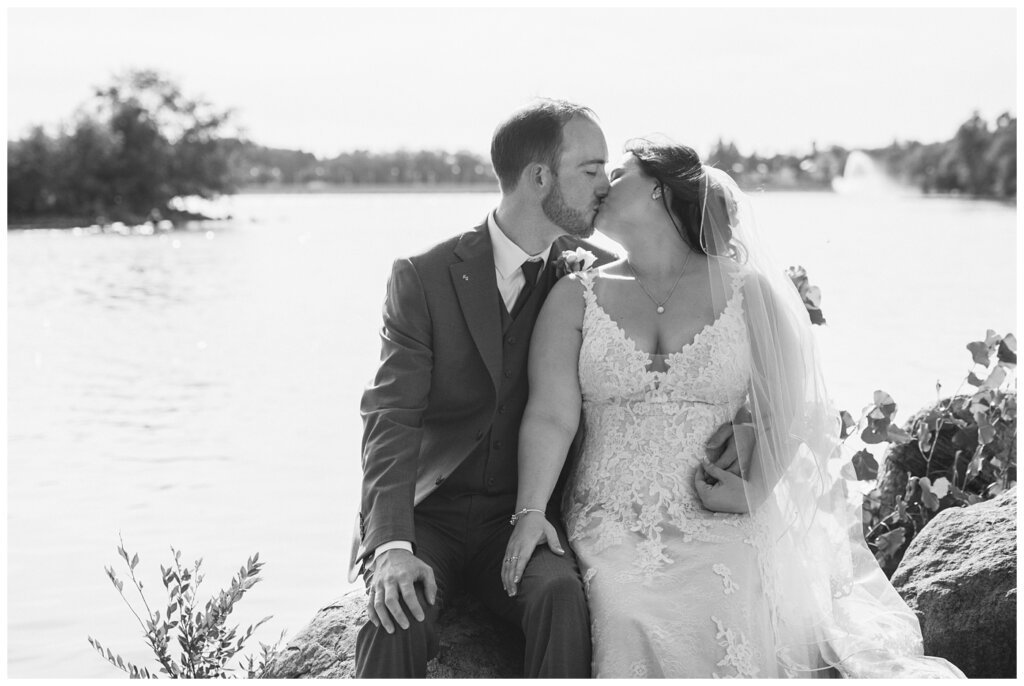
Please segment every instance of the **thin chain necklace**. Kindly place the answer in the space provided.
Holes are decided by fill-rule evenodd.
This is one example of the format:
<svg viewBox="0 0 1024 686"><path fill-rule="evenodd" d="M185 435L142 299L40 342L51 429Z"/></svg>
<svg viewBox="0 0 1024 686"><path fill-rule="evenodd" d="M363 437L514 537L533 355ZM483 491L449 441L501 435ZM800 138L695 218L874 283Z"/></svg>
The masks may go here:
<svg viewBox="0 0 1024 686"><path fill-rule="evenodd" d="M659 315L665 313L665 306L672 296L678 286L685 271L686 266L692 251L688 252L684 261L678 277L668 294L663 301L659 302L651 293L644 284L639 275L630 262L627 259L626 263L642 290L656 306L656 311Z"/></svg>

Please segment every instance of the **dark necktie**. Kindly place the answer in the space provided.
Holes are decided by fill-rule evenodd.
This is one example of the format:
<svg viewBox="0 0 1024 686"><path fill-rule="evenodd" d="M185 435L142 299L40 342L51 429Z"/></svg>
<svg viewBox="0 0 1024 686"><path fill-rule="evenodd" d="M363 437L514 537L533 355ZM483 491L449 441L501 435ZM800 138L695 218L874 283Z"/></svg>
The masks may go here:
<svg viewBox="0 0 1024 686"><path fill-rule="evenodd" d="M514 304L511 313L512 319L516 318L523 307L529 298L536 285L538 275L543 265L543 260L529 260L524 262L521 266L525 279L525 283Z"/></svg>

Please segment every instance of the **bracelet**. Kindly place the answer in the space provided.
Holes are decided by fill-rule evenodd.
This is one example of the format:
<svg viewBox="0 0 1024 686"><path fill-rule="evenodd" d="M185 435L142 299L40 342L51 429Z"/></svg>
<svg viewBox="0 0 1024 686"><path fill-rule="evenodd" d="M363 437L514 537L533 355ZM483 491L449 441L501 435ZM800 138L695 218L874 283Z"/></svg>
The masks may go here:
<svg viewBox="0 0 1024 686"><path fill-rule="evenodd" d="M518 520L530 512L535 512L539 513L543 515L544 511L539 509L529 508L523 508L523 509L511 515L510 520L510 525L514 527Z"/></svg>

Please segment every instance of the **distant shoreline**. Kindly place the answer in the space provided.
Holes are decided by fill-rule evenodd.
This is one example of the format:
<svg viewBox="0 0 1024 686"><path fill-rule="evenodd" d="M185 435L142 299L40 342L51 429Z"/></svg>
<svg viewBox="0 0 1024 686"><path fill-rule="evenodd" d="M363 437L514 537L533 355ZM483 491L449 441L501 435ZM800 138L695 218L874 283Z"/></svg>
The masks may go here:
<svg viewBox="0 0 1024 686"><path fill-rule="evenodd" d="M499 193L498 184L455 184L451 183L433 184L325 184L312 185L302 184L271 184L240 187L236 195L288 194L348 194L373 193Z"/></svg>
<svg viewBox="0 0 1024 686"><path fill-rule="evenodd" d="M313 194L362 194L385 193L399 194L408 193L422 194L427 193L500 193L499 185L481 184L399 184L318 184L311 186L304 184L271 184L241 187L236 191L235 195ZM766 192L817 192L832 193L834 189L816 184L763 184L757 187L742 188L747 193Z"/></svg>

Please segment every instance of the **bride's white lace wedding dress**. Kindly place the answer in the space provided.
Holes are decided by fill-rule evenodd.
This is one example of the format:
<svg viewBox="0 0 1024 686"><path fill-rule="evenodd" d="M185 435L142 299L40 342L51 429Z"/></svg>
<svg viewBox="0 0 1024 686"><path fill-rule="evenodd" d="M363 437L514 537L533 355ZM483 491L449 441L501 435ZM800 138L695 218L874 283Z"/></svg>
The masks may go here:
<svg viewBox="0 0 1024 686"><path fill-rule="evenodd" d="M781 596L771 585L778 577L767 528L758 515L716 514L703 508L692 483L707 440L717 427L733 419L747 394L751 371L741 272L735 272L726 308L689 345L660 359L640 349L598 303L594 290L595 271L576 275L582 285L585 304L579 366L585 425L584 444L565 491L564 513L569 539L578 557L591 612L595 677L803 677L786 667L785 652L775 644L772 603ZM873 642L898 657L880 662L871 654L838 665L844 676L957 676L959 671L944 661L920 656L920 633L875 626L868 633L884 635ZM822 660L817 676L835 675Z"/></svg>
<svg viewBox="0 0 1024 686"><path fill-rule="evenodd" d="M579 367L585 422L585 443L566 492L566 519L569 538L578 557L591 609L595 677L778 677L758 554L765 541L755 519L745 515L711 513L702 507L692 484L707 439L717 427L733 418L745 399L749 377L747 331L743 319L739 276L734 277L734 292L722 314L682 350L665 356L665 371L651 370L652 355L638 349L598 303L593 289L594 272L581 276L586 304Z"/></svg>

